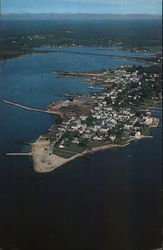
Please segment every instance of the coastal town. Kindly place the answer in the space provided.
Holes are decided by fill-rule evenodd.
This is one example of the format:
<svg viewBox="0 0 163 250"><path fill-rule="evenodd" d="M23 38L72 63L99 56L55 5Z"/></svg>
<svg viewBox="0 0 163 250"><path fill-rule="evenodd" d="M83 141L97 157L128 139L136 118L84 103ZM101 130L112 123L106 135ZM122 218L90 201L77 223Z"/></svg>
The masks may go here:
<svg viewBox="0 0 163 250"><path fill-rule="evenodd" d="M36 0L0 0L0 201L0 250L11 249L98 250L162 250L163 228L161 224L163 220L163 210L161 206L163 198L163 188L161 175L162 165L162 66L162 0L156 0Z"/></svg>
<svg viewBox="0 0 163 250"><path fill-rule="evenodd" d="M73 73L60 72L55 73L64 77L82 77L85 82L89 83L91 88L99 87L99 91L94 93L82 95L70 95L68 100L61 101L48 105L47 110L51 112L59 112L61 116L56 119L56 123L51 127L46 135L40 137L37 142L33 145L34 151L34 161L38 166L38 160L40 165L47 165L47 160L49 169L58 167L77 157L86 155L90 152L101 150L114 147L122 147L128 145L130 141L146 138L151 138L150 127L157 127L160 120L152 115L152 108L148 108L153 104L161 100L161 77L160 68L162 58L158 56L150 65L148 64L143 67L138 66L122 66L117 69L105 70L101 72L85 73ZM40 156L43 158L41 163Z"/></svg>
<svg viewBox="0 0 163 250"><path fill-rule="evenodd" d="M40 109L28 107L3 99L4 103L28 110L50 114L56 117L55 122L46 134L40 136L34 143L29 143L32 147L31 153L26 154L32 157L35 171L41 173L49 172L79 157L89 157L89 154L97 151L120 147L126 147L130 142L146 138L152 138L151 132L151 128L158 127L159 123L159 119L156 113L162 111L161 106L153 105L162 102L162 74L161 72L162 56L159 54L144 60L144 66L128 65L122 65L120 68L108 69L98 72L58 72L54 71L51 73L59 77L75 78L79 79L88 85L88 89L92 89L90 93L81 94L73 93L64 93L63 99L50 104L44 109ZM6 155L25 155L23 154L9 153Z"/></svg>

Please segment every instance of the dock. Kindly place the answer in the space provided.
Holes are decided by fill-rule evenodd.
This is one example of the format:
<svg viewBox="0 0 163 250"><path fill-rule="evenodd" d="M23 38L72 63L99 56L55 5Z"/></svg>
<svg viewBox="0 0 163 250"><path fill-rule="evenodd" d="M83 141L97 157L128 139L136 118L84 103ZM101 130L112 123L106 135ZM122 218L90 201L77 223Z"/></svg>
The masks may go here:
<svg viewBox="0 0 163 250"><path fill-rule="evenodd" d="M6 156L31 156L33 154L31 153L6 153Z"/></svg>
<svg viewBox="0 0 163 250"><path fill-rule="evenodd" d="M104 90L106 89L103 87L96 87L91 85L87 88L91 89Z"/></svg>

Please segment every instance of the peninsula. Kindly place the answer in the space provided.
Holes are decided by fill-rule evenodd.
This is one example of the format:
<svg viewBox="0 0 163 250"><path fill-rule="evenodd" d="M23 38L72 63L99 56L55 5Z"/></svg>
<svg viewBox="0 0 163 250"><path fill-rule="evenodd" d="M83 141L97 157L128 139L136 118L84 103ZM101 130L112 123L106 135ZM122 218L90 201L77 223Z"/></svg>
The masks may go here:
<svg viewBox="0 0 163 250"><path fill-rule="evenodd" d="M48 105L47 111L53 113L57 112L63 115L56 119L56 124L54 124L44 136L40 136L36 142L32 144L32 155L34 166L36 172L44 173L49 172L73 160L78 157L83 157L87 154L102 150L118 147L126 147L131 141L146 138L152 138L150 131L150 127L157 127L160 120L152 115L152 111L161 111L161 108L151 106L162 99L161 92L161 75L160 70L162 57L156 56L153 62L143 67L137 66L122 66L118 69L106 70L99 72L72 73L60 72L54 72L61 77L82 77L83 81L88 82L92 88L99 86L100 92L91 94L80 95L76 94L72 95L67 95L69 99Z"/></svg>
<svg viewBox="0 0 163 250"><path fill-rule="evenodd" d="M157 127L159 123L159 119L153 116L153 112L159 112L163 109L159 107L153 107L153 104L162 101L161 84L161 69L162 57L156 54L148 63L143 66L134 66L128 65L115 69L104 70L100 72L59 72L53 71L52 73L60 77L70 77L81 78L87 84L89 84L89 88L95 88L98 92L81 95L75 93L71 95L65 94L66 99L48 105L45 110L29 107L2 99L4 103L28 110L39 112L43 112L52 115L56 115L56 122L48 131L45 135L40 136L34 143L31 143L32 149L32 153L7 153L8 156L23 155L32 156L35 171L41 173L47 173L79 157L86 157L87 154L102 150L118 147L125 147L132 141L147 138L152 138L149 128Z"/></svg>

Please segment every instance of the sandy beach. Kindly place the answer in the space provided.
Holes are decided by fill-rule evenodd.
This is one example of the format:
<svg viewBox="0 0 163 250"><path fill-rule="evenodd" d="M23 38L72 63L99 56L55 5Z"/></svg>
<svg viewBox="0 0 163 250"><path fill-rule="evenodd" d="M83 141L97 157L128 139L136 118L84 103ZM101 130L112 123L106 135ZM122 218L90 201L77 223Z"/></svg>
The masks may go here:
<svg viewBox="0 0 163 250"><path fill-rule="evenodd" d="M46 173L50 172L63 165L71 161L80 156L82 155L80 154L78 154L68 159L60 157L56 155L52 154L52 150L50 146L50 141L41 136L40 136L35 143L32 144L32 156L34 168L35 171L39 173Z"/></svg>
<svg viewBox="0 0 163 250"><path fill-rule="evenodd" d="M93 153L99 151L115 148L125 147L129 145L131 141L133 141L145 138L152 138L152 136L141 136L139 139L134 137L129 139L125 144L110 144L94 148L91 150L84 151L82 154L77 154L72 157L67 159L56 155L52 153L52 148L50 144L50 141L45 138L41 136L36 140L36 142L32 144L32 151L31 155L33 160L34 170L39 173L47 173L52 171L79 157L83 156L89 153Z"/></svg>

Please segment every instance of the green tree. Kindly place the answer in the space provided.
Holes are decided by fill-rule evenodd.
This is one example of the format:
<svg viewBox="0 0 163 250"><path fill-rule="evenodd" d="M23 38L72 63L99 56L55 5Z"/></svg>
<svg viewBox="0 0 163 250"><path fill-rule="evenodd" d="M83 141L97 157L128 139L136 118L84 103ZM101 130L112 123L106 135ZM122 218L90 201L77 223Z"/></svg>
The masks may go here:
<svg viewBox="0 0 163 250"><path fill-rule="evenodd" d="M108 105L112 104L112 99L110 97L106 97L105 100L107 102L107 106Z"/></svg>
<svg viewBox="0 0 163 250"><path fill-rule="evenodd" d="M55 121L57 125L61 124L63 121L63 119L59 116L57 116L56 119L56 121Z"/></svg>
<svg viewBox="0 0 163 250"><path fill-rule="evenodd" d="M79 144L80 147L82 147L86 148L88 145L89 140L87 139L83 139Z"/></svg>

